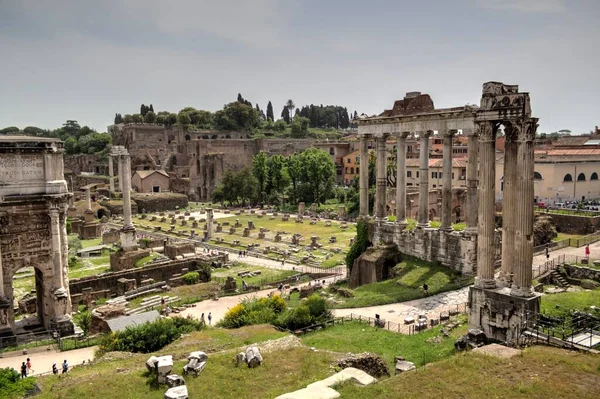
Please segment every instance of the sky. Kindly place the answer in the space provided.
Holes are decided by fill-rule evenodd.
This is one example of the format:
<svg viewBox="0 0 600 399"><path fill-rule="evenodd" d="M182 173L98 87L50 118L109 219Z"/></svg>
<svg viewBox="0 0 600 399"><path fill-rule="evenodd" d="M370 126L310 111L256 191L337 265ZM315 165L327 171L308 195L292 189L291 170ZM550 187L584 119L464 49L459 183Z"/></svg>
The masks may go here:
<svg viewBox="0 0 600 399"><path fill-rule="evenodd" d="M187 106L214 111L235 100L238 93L264 110L270 99L277 117L288 98L297 104L336 104L371 116L389 108L407 92L416 91L430 94L437 109L479 103L483 82L496 81L519 85L520 91L530 92L533 115L540 118L538 133L568 129L576 134L589 132L600 123L600 0L250 0L101 0L0 0L0 126L56 128L70 118L103 132L117 114L139 113L140 103L153 104L154 110L176 112Z"/></svg>

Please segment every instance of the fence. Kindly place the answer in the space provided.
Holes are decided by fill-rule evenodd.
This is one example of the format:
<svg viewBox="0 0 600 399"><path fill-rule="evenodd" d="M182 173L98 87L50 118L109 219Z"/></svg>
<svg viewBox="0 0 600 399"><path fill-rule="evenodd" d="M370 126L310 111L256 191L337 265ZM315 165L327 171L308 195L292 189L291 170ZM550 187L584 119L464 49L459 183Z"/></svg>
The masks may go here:
<svg viewBox="0 0 600 399"><path fill-rule="evenodd" d="M541 265L536 268L534 266L532 273L532 277L535 279L552 270L554 270L566 262L566 258L567 256L563 254L545 262Z"/></svg>
<svg viewBox="0 0 600 399"><path fill-rule="evenodd" d="M54 331L43 331L36 333L32 333L21 335L5 337L0 337L0 352L12 351L31 348L41 346L53 345L57 343L58 332Z"/></svg>
<svg viewBox="0 0 600 399"><path fill-rule="evenodd" d="M529 317L526 323L526 328L523 333L523 339L539 343L550 344L573 349L590 349L600 345L600 317L600 312L597 311L597 315L582 313L577 313L561 317L552 317L542 314L536 314Z"/></svg>
<svg viewBox="0 0 600 399"><path fill-rule="evenodd" d="M591 234L590 234L580 238L571 238L570 241L570 246L576 247L578 248L595 242L600 241L600 232L596 232Z"/></svg>
<svg viewBox="0 0 600 399"><path fill-rule="evenodd" d="M546 249L547 246L549 251L550 252L555 251L561 249L571 246L571 243L570 245L572 239L568 238L566 239L554 242L551 242L547 244L541 245L534 247L534 250L533 255L538 255L544 253Z"/></svg>

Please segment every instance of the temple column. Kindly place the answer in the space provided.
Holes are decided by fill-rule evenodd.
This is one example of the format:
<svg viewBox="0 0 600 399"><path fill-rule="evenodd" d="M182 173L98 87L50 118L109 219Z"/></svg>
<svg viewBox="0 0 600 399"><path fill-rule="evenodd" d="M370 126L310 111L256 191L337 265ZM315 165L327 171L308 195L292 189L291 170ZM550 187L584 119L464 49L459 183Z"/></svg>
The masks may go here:
<svg viewBox="0 0 600 399"><path fill-rule="evenodd" d="M496 283L494 277L495 249L495 230L494 226L495 210L495 136L491 122L480 122L476 124L479 131L479 152L481 169L479 175L479 197L478 201L479 209L477 258L478 262L477 275L475 281L475 286L479 288L496 288ZM469 210L466 212L474 212L474 210Z"/></svg>
<svg viewBox="0 0 600 399"><path fill-rule="evenodd" d="M431 135L431 131L422 132L420 147L420 176L418 222L417 227L424 228L429 226L428 216L429 174L429 139Z"/></svg>
<svg viewBox="0 0 600 399"><path fill-rule="evenodd" d="M86 211L91 211L91 198L90 189L89 187L85 189L86 197Z"/></svg>
<svg viewBox="0 0 600 399"><path fill-rule="evenodd" d="M402 132L397 138L397 165L396 188L396 223L403 225L407 224L406 217L406 139L410 132Z"/></svg>
<svg viewBox="0 0 600 399"><path fill-rule="evenodd" d="M109 163L109 187L110 193L113 193L115 191L114 178L114 171L113 158L109 153L109 159L108 157Z"/></svg>
<svg viewBox="0 0 600 399"><path fill-rule="evenodd" d="M453 137L456 132L455 130L448 130L443 133L443 169L442 192L442 216L440 229L446 231L452 231L452 170L453 156L452 151L453 141Z"/></svg>
<svg viewBox="0 0 600 399"><path fill-rule="evenodd" d="M118 156L118 173L119 179L118 184L118 188L120 192L123 192L123 172L122 174L123 166L123 160L121 156Z"/></svg>
<svg viewBox="0 0 600 399"><path fill-rule="evenodd" d="M516 180L515 209L515 217L514 221L515 231L514 277L511 289L511 295L523 297L529 297L533 295L531 287L532 279L533 246L534 194L534 185L533 181L534 171L534 154L533 143L537 126L537 119L532 119L522 124L518 129L517 154L517 168L518 172Z"/></svg>
<svg viewBox="0 0 600 399"><path fill-rule="evenodd" d="M386 143L387 135L385 134L376 138L376 149L377 153L376 168L376 190L375 213L376 219L383 220L387 215L386 209L387 171L387 158Z"/></svg>
<svg viewBox="0 0 600 399"><path fill-rule="evenodd" d="M502 287L510 287L512 282L514 270L515 240L515 208L516 188L518 171L517 162L517 145L514 128L505 127L505 145L503 187L502 222L502 243L501 268L498 280L498 285Z"/></svg>
<svg viewBox="0 0 600 399"><path fill-rule="evenodd" d="M360 161L359 168L360 166L359 180L359 189L360 199L359 197L360 204L359 215L365 217L369 215L369 197L368 193L369 187L369 171L368 138L366 135L360 136Z"/></svg>
<svg viewBox="0 0 600 399"><path fill-rule="evenodd" d="M122 169L120 181L123 180L123 207L124 225L124 229L133 228L131 216L131 176L130 155L121 155L119 158L121 159L120 163L123 167Z"/></svg>
<svg viewBox="0 0 600 399"><path fill-rule="evenodd" d="M64 289L64 284L63 273L61 236L60 221L60 211L58 207L51 207L49 210L50 220L51 240L54 286L57 289Z"/></svg>
<svg viewBox="0 0 600 399"><path fill-rule="evenodd" d="M0 301L5 297L4 286L4 279L2 261L2 255L1 246L0 248Z"/></svg>
<svg viewBox="0 0 600 399"><path fill-rule="evenodd" d="M466 213L466 231L472 234L476 234L478 229L478 212L476 211L478 208L478 194L477 190L478 182L478 161L479 145L477 135L474 133L468 137L468 156L466 176L467 194L466 207L468 208L460 213Z"/></svg>

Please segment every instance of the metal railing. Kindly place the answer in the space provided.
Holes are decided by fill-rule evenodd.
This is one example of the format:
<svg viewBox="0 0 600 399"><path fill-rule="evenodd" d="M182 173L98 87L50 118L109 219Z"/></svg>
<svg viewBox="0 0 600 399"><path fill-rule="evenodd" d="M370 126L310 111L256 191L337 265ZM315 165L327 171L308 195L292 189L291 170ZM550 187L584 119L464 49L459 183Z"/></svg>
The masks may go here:
<svg viewBox="0 0 600 399"><path fill-rule="evenodd" d="M534 267L532 271L532 276L534 279L539 277L548 272L556 269L561 265L565 263L566 259L566 255L563 254L556 257L543 263L543 264L536 268Z"/></svg>
<svg viewBox="0 0 600 399"><path fill-rule="evenodd" d="M54 331L43 331L41 332L25 334L9 337L0 337L0 353L4 352L13 351L24 349L28 349L37 347L57 344L58 332Z"/></svg>

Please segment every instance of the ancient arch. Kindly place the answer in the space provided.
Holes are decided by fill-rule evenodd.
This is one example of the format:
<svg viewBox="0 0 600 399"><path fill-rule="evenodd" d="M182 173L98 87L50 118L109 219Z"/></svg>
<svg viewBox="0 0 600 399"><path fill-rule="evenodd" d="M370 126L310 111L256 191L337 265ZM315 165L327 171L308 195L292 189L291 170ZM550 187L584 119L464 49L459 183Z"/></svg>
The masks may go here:
<svg viewBox="0 0 600 399"><path fill-rule="evenodd" d="M598 180L598 174L595 172L594 171L591 175L590 180Z"/></svg>

